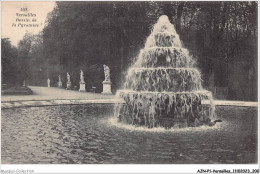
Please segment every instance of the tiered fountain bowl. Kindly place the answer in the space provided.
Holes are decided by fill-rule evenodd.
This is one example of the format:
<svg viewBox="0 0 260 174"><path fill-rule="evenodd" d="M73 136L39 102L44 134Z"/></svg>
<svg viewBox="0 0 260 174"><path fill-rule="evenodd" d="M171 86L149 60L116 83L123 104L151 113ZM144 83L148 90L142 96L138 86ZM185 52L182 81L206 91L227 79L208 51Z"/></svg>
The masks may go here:
<svg viewBox="0 0 260 174"><path fill-rule="evenodd" d="M212 120L214 117L214 106L211 92L203 89L201 83L201 76L199 70L193 67L192 60L187 50L183 47L178 35L175 30L174 26L170 22L166 15L160 17L158 21L154 26L152 33L147 39L144 49L141 50L137 60L133 66L129 69L124 86L124 89L117 92L117 97L122 98L124 102L115 104L115 113L119 121L128 124L132 124L138 126L143 126L151 128L159 126L169 128L195 127L203 125L212 125Z"/></svg>

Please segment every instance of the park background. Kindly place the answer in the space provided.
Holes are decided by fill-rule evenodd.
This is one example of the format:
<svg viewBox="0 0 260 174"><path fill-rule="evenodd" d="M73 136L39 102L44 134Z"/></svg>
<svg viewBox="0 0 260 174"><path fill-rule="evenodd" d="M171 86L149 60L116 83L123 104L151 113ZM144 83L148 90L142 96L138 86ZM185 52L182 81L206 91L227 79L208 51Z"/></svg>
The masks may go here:
<svg viewBox="0 0 260 174"><path fill-rule="evenodd" d="M47 86L47 78L51 79L51 86L57 86L59 73L65 86L67 71L71 76L72 85L79 85L81 68L83 70L87 89L88 90L95 86L98 92L102 92L102 82L104 78L103 64L109 65L111 72L112 88L113 92L122 87L127 70L136 59L140 51L144 46L146 39L150 34L153 26L161 15L167 15L176 28L185 48L189 50L190 54L196 62L196 66L201 70L204 88L211 90L216 97L220 99L257 101L257 37L258 33L257 22L257 1L225 2L216 1L212 2L159 2L141 1L139 2L56 2L56 6L53 11L49 13L43 30L38 34L26 33L22 40L20 40L17 46L12 45L8 38L1 38L2 70L2 83L11 86L21 86L25 80L28 85Z"/></svg>

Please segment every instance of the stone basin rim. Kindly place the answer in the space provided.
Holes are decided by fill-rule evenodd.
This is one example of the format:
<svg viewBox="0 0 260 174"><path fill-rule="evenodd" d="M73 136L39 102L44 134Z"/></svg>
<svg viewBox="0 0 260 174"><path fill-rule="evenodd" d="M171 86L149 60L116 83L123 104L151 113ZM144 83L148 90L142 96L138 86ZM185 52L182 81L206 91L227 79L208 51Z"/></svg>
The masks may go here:
<svg viewBox="0 0 260 174"><path fill-rule="evenodd" d="M74 105L93 104L114 104L120 102L120 103L124 103L124 99L95 99L91 100L79 99L50 99L48 100L35 100L15 101L6 101L2 102L1 109L21 108L22 107L33 107L48 106L67 105ZM258 108L258 102L240 101L220 100L214 100L214 105L217 106L230 106L247 107L251 107ZM210 104L210 100L202 100L203 104L208 105L206 104Z"/></svg>

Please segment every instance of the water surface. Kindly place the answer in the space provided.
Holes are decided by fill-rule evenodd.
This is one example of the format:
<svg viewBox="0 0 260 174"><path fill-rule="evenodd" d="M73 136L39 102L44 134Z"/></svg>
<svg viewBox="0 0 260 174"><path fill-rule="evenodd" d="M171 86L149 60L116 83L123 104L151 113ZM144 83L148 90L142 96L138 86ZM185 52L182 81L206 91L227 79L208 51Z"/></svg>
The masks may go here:
<svg viewBox="0 0 260 174"><path fill-rule="evenodd" d="M214 127L188 128L176 130L166 130L163 128L150 129L146 128L136 128L133 126L128 126L117 123L113 115L113 104L88 104L86 105L71 105L40 107L36 107L5 109L2 110L2 124L1 149L2 164L62 164L66 163L75 164L85 164L98 163L115 164L119 163L130 164L183 164L240 163L257 163L257 109L244 107L217 107L217 115L224 121Z"/></svg>

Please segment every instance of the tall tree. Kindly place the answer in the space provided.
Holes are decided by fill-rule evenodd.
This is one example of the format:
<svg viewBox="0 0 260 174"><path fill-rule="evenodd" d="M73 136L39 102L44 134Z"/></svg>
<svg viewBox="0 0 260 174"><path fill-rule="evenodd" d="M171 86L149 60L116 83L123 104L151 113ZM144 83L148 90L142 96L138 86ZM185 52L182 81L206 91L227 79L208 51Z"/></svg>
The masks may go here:
<svg viewBox="0 0 260 174"><path fill-rule="evenodd" d="M11 45L11 43L9 39L7 38L2 38L1 41L1 63L2 75L2 79L1 77L2 84L16 85L17 81L17 67L16 63L17 59L17 49Z"/></svg>

